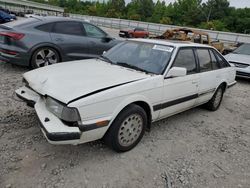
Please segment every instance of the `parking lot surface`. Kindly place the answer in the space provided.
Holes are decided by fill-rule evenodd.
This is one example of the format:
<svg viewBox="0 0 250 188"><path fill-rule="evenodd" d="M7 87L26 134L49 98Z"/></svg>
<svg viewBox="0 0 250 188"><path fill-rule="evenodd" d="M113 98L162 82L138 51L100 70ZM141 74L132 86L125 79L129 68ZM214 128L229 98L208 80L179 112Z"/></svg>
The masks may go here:
<svg viewBox="0 0 250 188"><path fill-rule="evenodd" d="M34 109L27 107L25 103L18 101L13 95L14 90L22 86L22 74L29 69L5 63L0 63L0 170L0 187L16 187L20 188L39 187L43 188L54 187L112 187L116 188L121 187L127 188L142 187L150 188L159 187L230 187L234 188L239 187L246 188L250 187L250 80L238 80L238 84L227 91L219 111L211 112L199 107L158 122L152 125L152 130L146 133L141 142L132 150L126 153L118 154L109 149L100 141L74 146L69 145L59 146L49 144L40 131ZM112 35L118 35L116 30L107 30Z"/></svg>

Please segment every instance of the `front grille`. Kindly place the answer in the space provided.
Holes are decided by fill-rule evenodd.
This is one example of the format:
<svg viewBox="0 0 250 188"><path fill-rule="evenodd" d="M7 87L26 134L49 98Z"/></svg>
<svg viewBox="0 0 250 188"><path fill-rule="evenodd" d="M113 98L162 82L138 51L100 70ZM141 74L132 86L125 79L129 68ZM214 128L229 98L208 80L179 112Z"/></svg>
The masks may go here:
<svg viewBox="0 0 250 188"><path fill-rule="evenodd" d="M248 73L236 71L236 75L239 76L249 77L250 79L250 73Z"/></svg>
<svg viewBox="0 0 250 188"><path fill-rule="evenodd" d="M234 64L236 67L241 68L245 68L249 66L250 65L242 63L230 61L230 63Z"/></svg>

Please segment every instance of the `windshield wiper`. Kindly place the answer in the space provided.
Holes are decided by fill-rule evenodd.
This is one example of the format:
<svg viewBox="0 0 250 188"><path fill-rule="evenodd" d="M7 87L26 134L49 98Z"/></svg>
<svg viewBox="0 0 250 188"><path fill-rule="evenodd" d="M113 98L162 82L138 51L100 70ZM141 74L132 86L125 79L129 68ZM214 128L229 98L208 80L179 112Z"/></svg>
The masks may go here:
<svg viewBox="0 0 250 188"><path fill-rule="evenodd" d="M116 64L121 66L133 69L147 73L153 73L148 71L133 65L127 63L121 62L117 62Z"/></svg>
<svg viewBox="0 0 250 188"><path fill-rule="evenodd" d="M98 58L112 64L114 64L113 61L112 61L107 57L102 55Z"/></svg>

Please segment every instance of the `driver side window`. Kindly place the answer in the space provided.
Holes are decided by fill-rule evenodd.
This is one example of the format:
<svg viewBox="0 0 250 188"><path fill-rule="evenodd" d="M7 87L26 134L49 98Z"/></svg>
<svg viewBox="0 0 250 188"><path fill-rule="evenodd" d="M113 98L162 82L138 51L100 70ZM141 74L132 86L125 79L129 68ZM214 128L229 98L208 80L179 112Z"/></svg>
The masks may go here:
<svg viewBox="0 0 250 188"><path fill-rule="evenodd" d="M101 38L106 36L106 34L101 30L95 26L90 24L84 23L83 24L84 28L87 36L92 37L94 37Z"/></svg>
<svg viewBox="0 0 250 188"><path fill-rule="evenodd" d="M187 74L193 74L197 72L196 60L195 59L193 49L189 48L187 49L180 49L174 62L173 67L179 67L186 68L187 70Z"/></svg>

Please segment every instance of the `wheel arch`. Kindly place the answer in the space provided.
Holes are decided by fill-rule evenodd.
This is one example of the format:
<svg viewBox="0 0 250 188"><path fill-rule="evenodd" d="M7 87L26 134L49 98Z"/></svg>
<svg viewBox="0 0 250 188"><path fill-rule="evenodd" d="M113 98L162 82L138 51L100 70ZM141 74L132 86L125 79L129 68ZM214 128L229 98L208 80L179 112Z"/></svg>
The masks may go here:
<svg viewBox="0 0 250 188"><path fill-rule="evenodd" d="M150 130L151 126L151 124L153 117L153 109L151 104L150 106L150 103L145 97L141 96L138 96L131 98L124 101L117 107L114 114L113 115L114 118L112 119L111 124L112 126L113 121L117 118L122 111L130 105L133 104L140 106L142 108L143 108L147 115L148 120L147 125L147 130Z"/></svg>
<svg viewBox="0 0 250 188"><path fill-rule="evenodd" d="M148 103L144 101L136 101L130 104L135 104L139 106L144 109L145 113L146 112L148 120L147 118L147 130L150 130L151 126L152 118L152 114L151 109Z"/></svg>
<svg viewBox="0 0 250 188"><path fill-rule="evenodd" d="M61 48L51 43L41 43L39 44L38 44L32 47L29 51L30 56L29 61L29 65L31 65L32 57L35 51L41 48L48 47L52 48L57 51L57 52L59 56L61 62L63 59L62 53L63 55Z"/></svg>
<svg viewBox="0 0 250 188"><path fill-rule="evenodd" d="M222 87L224 93L226 90L228 85L226 81L222 81L218 87L217 86L216 90L220 87Z"/></svg>

